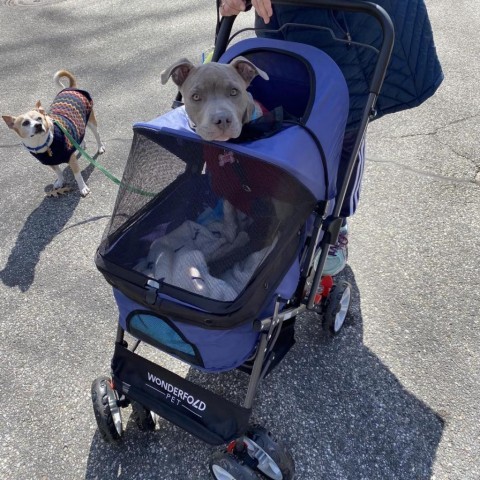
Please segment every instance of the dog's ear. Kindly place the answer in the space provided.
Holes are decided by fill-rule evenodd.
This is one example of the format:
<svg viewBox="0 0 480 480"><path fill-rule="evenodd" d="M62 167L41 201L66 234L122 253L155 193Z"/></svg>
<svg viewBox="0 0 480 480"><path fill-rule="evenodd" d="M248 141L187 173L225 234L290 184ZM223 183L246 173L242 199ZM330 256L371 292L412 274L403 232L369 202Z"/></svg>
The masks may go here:
<svg viewBox="0 0 480 480"><path fill-rule="evenodd" d="M3 118L3 119L9 128L12 129L14 128L14 122L15 124L16 117L11 116L7 115L5 115L1 117Z"/></svg>
<svg viewBox="0 0 480 480"><path fill-rule="evenodd" d="M168 68L161 72L161 81L162 85L166 84L169 78L171 77L174 83L178 86L181 87L190 73L194 66L187 58L183 58L176 62Z"/></svg>
<svg viewBox="0 0 480 480"><path fill-rule="evenodd" d="M44 108L42 107L40 99L39 101L38 99L35 105L35 108L40 114L45 115L46 115L46 112Z"/></svg>
<svg viewBox="0 0 480 480"><path fill-rule="evenodd" d="M232 60L231 64L237 71L244 80L248 86L254 78L258 75L265 80L269 80L268 74L262 70L257 67L251 62L244 57L239 56Z"/></svg>

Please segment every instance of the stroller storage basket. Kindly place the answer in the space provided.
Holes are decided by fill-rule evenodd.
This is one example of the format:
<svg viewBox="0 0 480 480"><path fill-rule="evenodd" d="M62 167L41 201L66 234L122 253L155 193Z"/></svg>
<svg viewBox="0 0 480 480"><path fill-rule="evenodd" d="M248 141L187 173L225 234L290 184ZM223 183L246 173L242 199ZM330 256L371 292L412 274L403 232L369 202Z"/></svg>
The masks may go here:
<svg viewBox="0 0 480 480"><path fill-rule="evenodd" d="M209 328L185 322L181 316L168 315L164 313L160 314L133 301L117 289L114 289L114 294L119 310L119 319L121 327L137 338L195 367L200 370L216 372L230 370L240 365L251 356L256 346L258 334L253 328L252 322L247 322L235 327L218 329Z"/></svg>

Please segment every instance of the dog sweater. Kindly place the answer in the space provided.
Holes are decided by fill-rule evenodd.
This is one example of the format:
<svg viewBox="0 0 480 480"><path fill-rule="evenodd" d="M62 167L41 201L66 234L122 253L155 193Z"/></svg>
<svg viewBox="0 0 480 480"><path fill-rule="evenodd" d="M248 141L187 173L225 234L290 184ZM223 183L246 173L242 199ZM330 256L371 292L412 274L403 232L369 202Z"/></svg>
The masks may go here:
<svg viewBox="0 0 480 480"><path fill-rule="evenodd" d="M85 91L73 88L66 88L59 92L50 107L48 114L52 119L61 124L64 129L70 134L77 144L81 144L85 135L86 126L92 110L93 102L89 93ZM50 152L38 153L31 152L43 165L58 165L62 163L68 163L72 154L76 149L55 122L54 125L54 140L49 148Z"/></svg>

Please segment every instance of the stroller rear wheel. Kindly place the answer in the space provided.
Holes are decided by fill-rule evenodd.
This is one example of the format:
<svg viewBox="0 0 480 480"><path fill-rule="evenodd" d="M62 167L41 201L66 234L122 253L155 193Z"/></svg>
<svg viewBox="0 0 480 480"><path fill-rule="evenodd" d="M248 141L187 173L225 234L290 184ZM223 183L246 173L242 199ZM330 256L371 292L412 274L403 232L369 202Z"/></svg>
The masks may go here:
<svg viewBox="0 0 480 480"><path fill-rule="evenodd" d="M244 439L248 452L251 457L256 459L258 463L256 468L268 478L274 480L290 480L294 478L295 468L293 458L284 443L275 439L269 431L260 425L253 425L248 430Z"/></svg>
<svg viewBox="0 0 480 480"><path fill-rule="evenodd" d="M332 288L327 299L324 314L324 327L330 332L335 335L339 333L345 322L349 309L351 301L351 284L345 281L338 282Z"/></svg>
<svg viewBox="0 0 480 480"><path fill-rule="evenodd" d="M91 395L94 413L101 436L106 441L112 443L116 442L121 439L122 431L122 423L120 409L118 402L118 393L112 388L111 380L107 377L99 377L93 381L91 389Z"/></svg>
<svg viewBox="0 0 480 480"><path fill-rule="evenodd" d="M155 431L155 422L151 412L141 404L136 401L131 401L132 412L131 416L138 428L143 431Z"/></svg>
<svg viewBox="0 0 480 480"><path fill-rule="evenodd" d="M255 473L255 471L248 466L241 460L232 454L224 451L218 451L213 454L210 461L210 470L213 476L217 480L259 480L260 477Z"/></svg>

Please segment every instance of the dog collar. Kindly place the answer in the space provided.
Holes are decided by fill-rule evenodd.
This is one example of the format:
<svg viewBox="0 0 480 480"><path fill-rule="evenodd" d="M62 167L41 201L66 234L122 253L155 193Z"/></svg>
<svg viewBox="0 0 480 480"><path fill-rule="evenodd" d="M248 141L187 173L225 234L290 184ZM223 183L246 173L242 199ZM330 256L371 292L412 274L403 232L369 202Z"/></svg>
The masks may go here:
<svg viewBox="0 0 480 480"><path fill-rule="evenodd" d="M53 134L52 130L50 130L46 141L44 144L38 147L30 147L23 143L22 143L25 148L30 152L36 153L37 152L40 150L41 150L50 145L53 139Z"/></svg>

